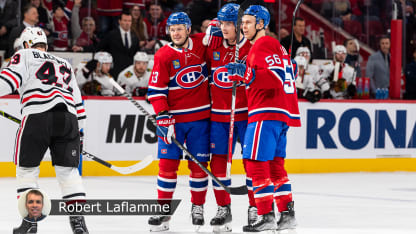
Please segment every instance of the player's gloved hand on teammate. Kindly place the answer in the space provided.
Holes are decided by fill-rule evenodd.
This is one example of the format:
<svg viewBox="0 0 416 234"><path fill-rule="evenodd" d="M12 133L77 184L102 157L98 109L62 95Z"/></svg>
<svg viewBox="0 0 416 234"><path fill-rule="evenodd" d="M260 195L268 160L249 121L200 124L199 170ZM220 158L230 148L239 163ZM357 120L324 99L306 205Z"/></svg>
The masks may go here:
<svg viewBox="0 0 416 234"><path fill-rule="evenodd" d="M93 59L88 62L87 63L82 70L83 74L85 78L88 78L90 75L97 67L98 60Z"/></svg>
<svg viewBox="0 0 416 234"><path fill-rule="evenodd" d="M84 135L84 131L83 128L79 130L80 140L80 154L82 154L83 150Z"/></svg>
<svg viewBox="0 0 416 234"><path fill-rule="evenodd" d="M175 137L175 129L174 127L175 121L172 117L172 115L169 115L167 111L163 111L157 115L156 120L157 126L158 124L157 133L158 137L162 139L166 144L171 144L172 142L172 137Z"/></svg>
<svg viewBox="0 0 416 234"><path fill-rule="evenodd" d="M220 28L220 24L216 17L210 23L206 30L205 35L203 40L203 44L211 48L211 49L215 49L221 46L223 38L223 36L222 32Z"/></svg>
<svg viewBox="0 0 416 234"><path fill-rule="evenodd" d="M228 70L228 78L232 81L239 81L244 82L244 76L246 68L246 65L242 63L230 63L225 66Z"/></svg>

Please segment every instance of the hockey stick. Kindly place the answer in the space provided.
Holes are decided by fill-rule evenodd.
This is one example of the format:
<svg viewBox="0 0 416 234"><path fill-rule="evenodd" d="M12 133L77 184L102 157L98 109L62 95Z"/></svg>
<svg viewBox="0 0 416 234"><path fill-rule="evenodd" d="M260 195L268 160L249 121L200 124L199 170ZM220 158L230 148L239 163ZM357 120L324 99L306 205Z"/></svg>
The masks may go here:
<svg viewBox="0 0 416 234"><path fill-rule="evenodd" d="M230 187L226 186L215 176L203 165L199 161L196 157L189 152L186 147L184 147L175 137L171 137L172 141L192 159L193 161L219 185L224 188L224 190L233 195L243 195L248 193L247 187L244 185L245 186L235 187ZM141 112L145 114L154 125L160 130L160 129L156 122L156 119L145 109L124 90L114 79L110 79L110 83L125 97L131 101Z"/></svg>
<svg viewBox="0 0 416 234"><path fill-rule="evenodd" d="M139 162L131 166L125 167L118 167L108 162L101 159L96 156L89 153L83 150L82 153L85 156L121 174L130 174L141 170L149 165L153 160L153 159L152 155L149 155ZM16 123L20 124L21 120L5 112L0 110L0 115Z"/></svg>
<svg viewBox="0 0 416 234"><path fill-rule="evenodd" d="M293 13L292 17L291 36L289 52L290 58L292 58L292 50L293 44L294 28L296 14L300 6L303 2L303 0L298 0L298 1L294 10Z"/></svg>
<svg viewBox="0 0 416 234"><path fill-rule="evenodd" d="M226 170L226 176L227 178L231 178L231 170L233 151L233 143L234 131L235 113L236 99L236 95L237 81L233 81L232 90L231 108L230 119L229 133L228 146L227 165ZM242 17L244 13L243 7L244 8L246 8L249 3L249 1L244 1L240 6L238 12L236 29L236 40L235 53L234 62L238 62L239 54L239 47L241 27Z"/></svg>

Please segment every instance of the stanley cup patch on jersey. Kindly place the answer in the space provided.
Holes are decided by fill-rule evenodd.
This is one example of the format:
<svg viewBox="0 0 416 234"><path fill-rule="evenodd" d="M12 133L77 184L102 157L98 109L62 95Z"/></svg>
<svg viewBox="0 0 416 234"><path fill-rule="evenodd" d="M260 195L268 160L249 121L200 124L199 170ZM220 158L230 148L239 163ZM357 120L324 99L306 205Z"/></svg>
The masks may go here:
<svg viewBox="0 0 416 234"><path fill-rule="evenodd" d="M176 69L180 68L180 63L178 59L177 60L173 60L172 63L174 68Z"/></svg>

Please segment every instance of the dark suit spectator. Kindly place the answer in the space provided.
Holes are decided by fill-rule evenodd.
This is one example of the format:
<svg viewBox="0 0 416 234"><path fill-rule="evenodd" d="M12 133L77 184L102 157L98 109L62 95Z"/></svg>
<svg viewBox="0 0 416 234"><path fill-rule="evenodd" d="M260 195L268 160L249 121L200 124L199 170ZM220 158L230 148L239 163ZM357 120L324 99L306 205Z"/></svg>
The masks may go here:
<svg viewBox="0 0 416 234"><path fill-rule="evenodd" d="M14 52L13 44L15 40L19 37L22 31L27 27L35 27L38 22L38 16L37 8L30 4L28 4L24 6L23 11L23 22L18 26L13 28L10 33L9 40L9 49L6 57L10 57Z"/></svg>
<svg viewBox="0 0 416 234"><path fill-rule="evenodd" d="M384 35L379 41L380 48L381 49L371 55L368 60L366 70L366 77L370 77L370 82L371 92L373 96L376 94L376 89L389 88L390 74L390 39Z"/></svg>
<svg viewBox="0 0 416 234"><path fill-rule="evenodd" d="M416 99L416 47L414 48L413 49L413 59L410 63L406 65L405 71L406 81L406 91L404 95L404 99Z"/></svg>
<svg viewBox="0 0 416 234"><path fill-rule="evenodd" d="M115 78L119 76L118 75L123 69L132 64L133 58L136 52L140 50L139 44L139 40L131 30L132 16L128 12L124 12L120 15L119 24L120 26L108 33L106 37L98 43L97 51L103 50L110 53L114 59L114 66L109 73Z"/></svg>
<svg viewBox="0 0 416 234"><path fill-rule="evenodd" d="M293 28L294 32L294 38L293 36L294 41L292 47L292 52L291 57L294 58L296 53L295 53L299 47L307 47L311 52L311 43L309 39L304 36L305 32L305 20L302 18L298 17L296 18L295 19L295 23ZM286 37L281 40L281 44L285 47L288 52L291 44L291 33L290 35Z"/></svg>
<svg viewBox="0 0 416 234"><path fill-rule="evenodd" d="M16 12L17 6L17 5L15 1L11 0L6 0L5 3L0 5L0 50L7 50L9 48L8 39L9 36L12 29L12 28L17 26L17 21L16 17L17 11ZM13 41L9 42L13 45Z"/></svg>

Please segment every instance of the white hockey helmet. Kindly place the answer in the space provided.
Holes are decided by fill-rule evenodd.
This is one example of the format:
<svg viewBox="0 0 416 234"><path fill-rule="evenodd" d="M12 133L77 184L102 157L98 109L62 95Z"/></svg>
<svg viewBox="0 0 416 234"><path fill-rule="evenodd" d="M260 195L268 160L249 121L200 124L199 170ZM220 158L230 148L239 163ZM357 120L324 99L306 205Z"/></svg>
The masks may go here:
<svg viewBox="0 0 416 234"><path fill-rule="evenodd" d="M15 42L14 40L13 48L15 52L19 50L24 48L23 45L22 41L21 40L19 36L18 38L16 38Z"/></svg>
<svg viewBox="0 0 416 234"><path fill-rule="evenodd" d="M302 67L300 66L306 67L307 63L307 61L305 57L301 56L297 56L293 59L295 60L297 65L300 67Z"/></svg>
<svg viewBox="0 0 416 234"><path fill-rule="evenodd" d="M97 52L94 56L94 59L98 61L98 62L102 64L105 63L111 63L111 64L113 63L113 59L110 53L102 51L101 52Z"/></svg>
<svg viewBox="0 0 416 234"><path fill-rule="evenodd" d="M303 53L308 53L306 54L310 56L310 51L308 47L299 47L296 52L296 56L299 56Z"/></svg>
<svg viewBox="0 0 416 234"><path fill-rule="evenodd" d="M23 46L24 46L25 41L28 45L30 49L33 45L40 43L43 43L47 45L47 38L43 30L39 27L26 27L22 32L20 36L20 39Z"/></svg>
<svg viewBox="0 0 416 234"><path fill-rule="evenodd" d="M334 48L334 54L338 53L342 53L346 54L347 52L346 48L342 45L336 45Z"/></svg>
<svg viewBox="0 0 416 234"><path fill-rule="evenodd" d="M137 52L134 57L134 62L138 61L143 62L148 62L149 60L149 59L148 55L144 52Z"/></svg>

